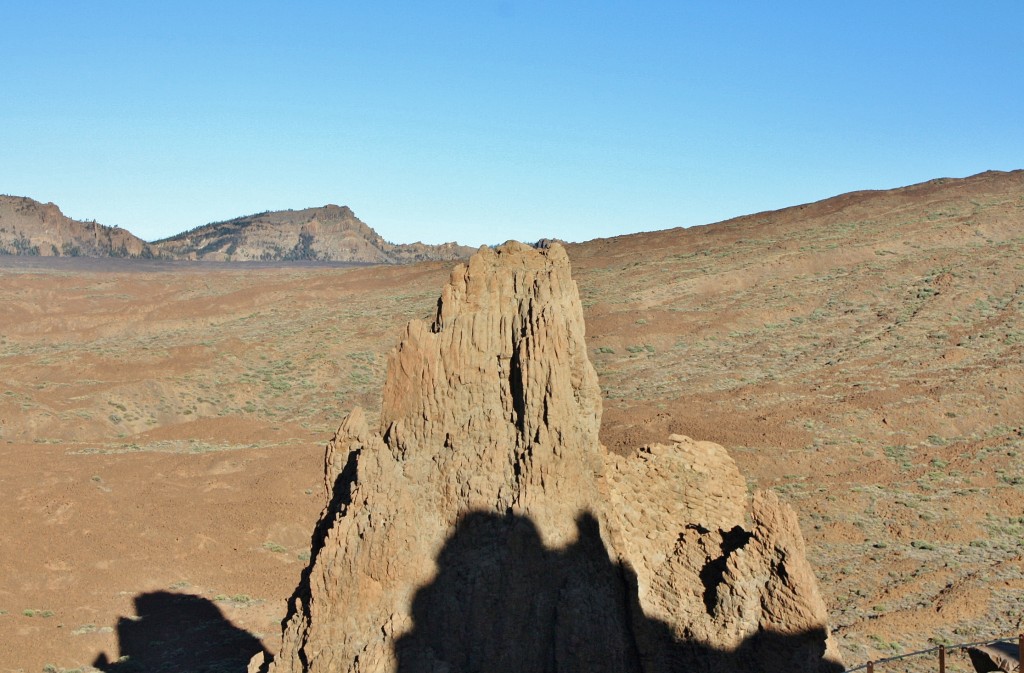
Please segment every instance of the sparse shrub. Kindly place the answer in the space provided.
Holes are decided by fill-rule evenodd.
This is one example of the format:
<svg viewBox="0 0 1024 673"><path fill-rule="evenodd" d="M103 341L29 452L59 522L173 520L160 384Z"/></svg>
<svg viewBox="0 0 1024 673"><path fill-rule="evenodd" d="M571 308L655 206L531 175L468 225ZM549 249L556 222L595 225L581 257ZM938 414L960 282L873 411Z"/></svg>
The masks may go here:
<svg viewBox="0 0 1024 673"><path fill-rule="evenodd" d="M53 616L54 612L51 610L26 609L21 613L25 616L30 617L37 617L48 618Z"/></svg>

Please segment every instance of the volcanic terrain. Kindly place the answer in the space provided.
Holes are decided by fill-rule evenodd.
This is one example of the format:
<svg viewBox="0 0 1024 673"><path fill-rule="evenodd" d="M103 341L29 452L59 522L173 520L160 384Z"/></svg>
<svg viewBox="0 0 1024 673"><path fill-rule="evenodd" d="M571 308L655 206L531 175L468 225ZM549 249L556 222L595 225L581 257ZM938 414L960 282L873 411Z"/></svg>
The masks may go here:
<svg viewBox="0 0 1024 673"><path fill-rule="evenodd" d="M1024 622L1024 171L929 182L891 191L863 192L701 227L640 234L567 246L586 321L586 345L605 399L600 441L623 456L675 433L724 445L753 489L772 489L797 511L837 644L847 665L940 642L962 642L1021 630ZM174 266L140 260L129 265L0 257L0 526L0 671L74 668L179 665L203 643L226 665L249 660L232 650L276 649L286 605L310 554L310 534L324 503L323 448L349 407L362 405L372 426L378 419L386 356L409 319L432 316L452 262L429 262L406 266Z"/></svg>

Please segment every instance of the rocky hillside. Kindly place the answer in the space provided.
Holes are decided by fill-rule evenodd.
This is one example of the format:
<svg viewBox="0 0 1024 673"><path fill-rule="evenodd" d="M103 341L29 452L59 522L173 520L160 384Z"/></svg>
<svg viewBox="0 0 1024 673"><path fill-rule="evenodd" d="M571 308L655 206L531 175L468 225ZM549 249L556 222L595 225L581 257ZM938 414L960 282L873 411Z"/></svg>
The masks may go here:
<svg viewBox="0 0 1024 673"><path fill-rule="evenodd" d="M269 212L206 225L153 244L162 256L178 259L222 261L269 261L306 260L381 263L401 263L466 258L473 249L451 243L439 245L389 243L354 215L348 207L328 205L318 208Z"/></svg>
<svg viewBox="0 0 1024 673"><path fill-rule="evenodd" d="M95 222L80 222L67 217L52 203L43 204L26 197L0 195L0 255L68 256L79 257L151 257L155 255L149 244L121 228L104 226Z"/></svg>
<svg viewBox="0 0 1024 673"><path fill-rule="evenodd" d="M205 225L160 241L148 243L121 228L74 220L67 217L52 203L43 204L26 197L0 196L0 255L153 258L172 260L237 261L294 261L299 260L386 264L464 259L475 250L455 243L432 245L420 243L394 244L387 241L355 216L349 208L332 205L295 211L268 212Z"/></svg>
<svg viewBox="0 0 1024 673"><path fill-rule="evenodd" d="M495 250L485 249L452 271L432 324L414 319L389 357L379 431L370 431L362 409L354 409L326 450L327 505L313 534L312 557L293 599L275 660L255 657L249 669L284 673L341 671L644 671L841 671L829 634L824 607L793 511L771 493L756 493L751 507L743 477L723 447L677 435L624 456L609 453L599 442L602 397L585 343L582 307L564 247L556 243L542 252L512 242Z"/></svg>

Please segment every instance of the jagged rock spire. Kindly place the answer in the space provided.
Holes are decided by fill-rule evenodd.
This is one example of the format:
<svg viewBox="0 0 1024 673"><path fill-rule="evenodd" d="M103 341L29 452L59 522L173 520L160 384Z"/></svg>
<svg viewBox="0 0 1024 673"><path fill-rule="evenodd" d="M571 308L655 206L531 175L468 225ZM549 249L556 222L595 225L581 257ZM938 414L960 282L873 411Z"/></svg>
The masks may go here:
<svg viewBox="0 0 1024 673"><path fill-rule="evenodd" d="M278 673L304 671L522 671L839 670L827 645L824 607L806 559L795 516L772 495L757 495L750 510L744 481L723 447L674 435L670 445L647 447L629 459L609 455L599 441L601 406L597 377L586 355L582 309L565 250L557 243L541 251L511 242L494 250L485 248L451 273L432 324L414 320L389 358L379 431L371 431L360 408L351 412L326 450L326 474L329 502L314 533L312 559L293 598L276 659L268 664L255 659L250 669Z"/></svg>

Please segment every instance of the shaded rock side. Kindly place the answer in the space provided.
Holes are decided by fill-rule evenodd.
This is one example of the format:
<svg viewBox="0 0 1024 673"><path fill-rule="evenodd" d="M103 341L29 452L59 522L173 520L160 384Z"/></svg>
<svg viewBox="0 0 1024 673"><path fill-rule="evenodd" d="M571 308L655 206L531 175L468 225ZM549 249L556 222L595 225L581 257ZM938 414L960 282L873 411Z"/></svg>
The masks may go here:
<svg viewBox="0 0 1024 673"><path fill-rule="evenodd" d="M389 358L379 431L371 431L360 408L352 411L326 449L326 487L329 501L314 532L312 558L291 601L277 657L270 664L254 659L250 671L574 671L775 670L798 661L802 670L839 670L826 654L825 613L793 514L770 495L757 495L750 510L742 477L723 447L674 435L669 446L651 446L626 459L608 454L597 439L602 405L596 375L586 355L581 304L564 249L558 243L540 251L511 242L495 250L484 249L453 271L431 324L413 320Z"/></svg>

